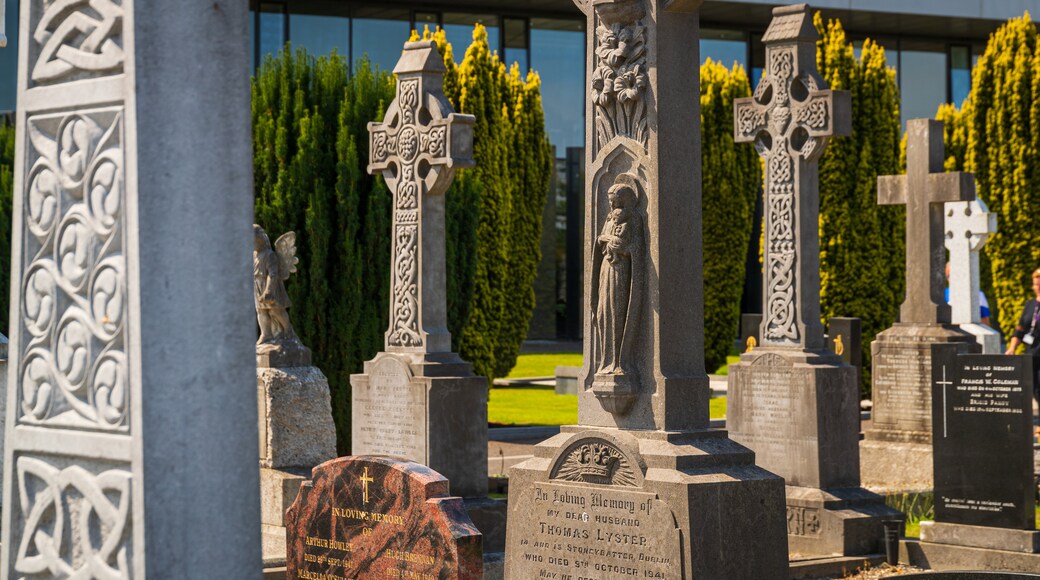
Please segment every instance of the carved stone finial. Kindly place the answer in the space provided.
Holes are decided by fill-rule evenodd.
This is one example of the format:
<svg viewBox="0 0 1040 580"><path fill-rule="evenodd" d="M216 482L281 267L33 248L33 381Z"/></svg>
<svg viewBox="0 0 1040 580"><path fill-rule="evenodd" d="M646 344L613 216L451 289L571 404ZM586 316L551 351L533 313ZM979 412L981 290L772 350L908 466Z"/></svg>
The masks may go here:
<svg viewBox="0 0 1040 580"><path fill-rule="evenodd" d="M260 332L256 350L258 366L279 368L311 365L310 351L302 344L292 328L288 313L291 303L285 288L284 283L295 270L299 260L296 256L296 232L287 232L277 239L273 249L265 230L260 226L254 223L254 298Z"/></svg>

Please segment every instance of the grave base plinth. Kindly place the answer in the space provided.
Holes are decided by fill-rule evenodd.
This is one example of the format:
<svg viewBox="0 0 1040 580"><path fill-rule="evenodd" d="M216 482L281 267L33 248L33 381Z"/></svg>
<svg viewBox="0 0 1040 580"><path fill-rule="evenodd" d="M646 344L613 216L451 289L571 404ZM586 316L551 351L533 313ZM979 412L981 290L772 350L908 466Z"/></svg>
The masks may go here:
<svg viewBox="0 0 1040 580"><path fill-rule="evenodd" d="M1018 552L1034 554L1040 553L1040 531L1014 529L930 521L923 521L920 527L921 541L931 543Z"/></svg>
<svg viewBox="0 0 1040 580"><path fill-rule="evenodd" d="M908 563L920 567L940 571L958 570L995 571L1035 573L1040 569L1040 554L999 549L985 548L930 542L911 538L900 541L900 562Z"/></svg>
<svg viewBox="0 0 1040 580"><path fill-rule="evenodd" d="M510 496L507 541L506 580L522 580L562 573L595 577L771 579L788 578L787 543L783 520L784 480L754 464L754 454L719 430L681 432L631 431L596 427L564 426L559 434L535 446L534 457L510 469ZM607 559L601 556L603 549L612 553Z"/></svg>
<svg viewBox="0 0 1040 580"><path fill-rule="evenodd" d="M903 519L901 512L885 505L883 497L862 488L853 488L825 490L792 486L787 486L787 518L789 549L791 553L802 555L817 555L830 554L850 556L876 554L884 551L883 539L884 533L882 520Z"/></svg>
<svg viewBox="0 0 1040 580"><path fill-rule="evenodd" d="M931 490L934 486L932 462L932 418L931 349L934 344L950 343L957 344L961 353L977 352L979 348L974 336L948 324L897 324L881 333L871 345L873 398L871 425L860 444L862 486L875 491L890 492Z"/></svg>
<svg viewBox="0 0 1040 580"><path fill-rule="evenodd" d="M264 560L280 561L284 563L286 552L286 538L285 513L297 496L302 483L310 478L310 469L277 470L260 467L262 551Z"/></svg>
<svg viewBox="0 0 1040 580"><path fill-rule="evenodd" d="M451 494L465 498L481 498L487 496L487 382L485 378L472 375L471 366L453 353L433 353L417 354L384 352L364 364L364 373L351 375L352 397L352 455L384 455L402 458L428 466L449 479Z"/></svg>

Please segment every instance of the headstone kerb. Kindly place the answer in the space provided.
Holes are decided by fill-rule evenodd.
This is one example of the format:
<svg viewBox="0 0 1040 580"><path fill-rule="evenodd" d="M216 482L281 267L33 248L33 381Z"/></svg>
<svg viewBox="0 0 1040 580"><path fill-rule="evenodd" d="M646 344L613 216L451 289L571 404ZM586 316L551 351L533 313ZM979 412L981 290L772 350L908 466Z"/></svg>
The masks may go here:
<svg viewBox="0 0 1040 580"><path fill-rule="evenodd" d="M958 172L944 173L943 122L931 119L914 119L907 122L907 175L878 176L878 205L906 205L906 294L900 310L900 322L906 324L943 324L951 322L951 311L943 296L944 278L944 202L975 200L975 182L973 173Z"/></svg>
<svg viewBox="0 0 1040 580"><path fill-rule="evenodd" d="M394 197L392 236L392 285L389 328L385 336L386 352L417 353L451 353L450 333L447 328L445 273L444 204L443 194L451 184L455 169L473 167L473 115L455 114L443 91L444 64L434 41L406 42L402 56L394 70L398 82L396 96L381 123L369 123L370 151L369 173L382 175Z"/></svg>
<svg viewBox="0 0 1040 580"><path fill-rule="evenodd" d="M760 346L821 350L825 347L820 314L818 161L831 137L849 135L851 131L851 99L849 91L829 91L815 68L818 35L807 4L774 8L774 17L763 38L766 49L766 70L752 97L737 99L734 106L734 136L736 142L753 142L766 165L765 220L764 314L760 334Z"/></svg>

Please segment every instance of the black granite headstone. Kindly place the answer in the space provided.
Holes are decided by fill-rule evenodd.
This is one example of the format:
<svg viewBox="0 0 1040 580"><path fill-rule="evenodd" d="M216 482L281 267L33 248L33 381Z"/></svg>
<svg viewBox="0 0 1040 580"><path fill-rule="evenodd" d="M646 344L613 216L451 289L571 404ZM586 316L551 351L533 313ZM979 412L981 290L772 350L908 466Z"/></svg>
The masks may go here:
<svg viewBox="0 0 1040 580"><path fill-rule="evenodd" d="M1027 356L957 354L955 345L934 345L932 352L934 470L935 484L935 522L941 522L1031 530L1035 529L1035 490L1033 476L1032 389L1033 359Z"/></svg>
<svg viewBox="0 0 1040 580"><path fill-rule="evenodd" d="M741 344L740 348L741 352L749 352L760 344L759 340L760 328L762 321L762 314L755 314L741 313Z"/></svg>
<svg viewBox="0 0 1040 580"><path fill-rule="evenodd" d="M828 320L828 346L830 350L842 358L843 362L861 369L862 362L861 320L857 318L834 317Z"/></svg>

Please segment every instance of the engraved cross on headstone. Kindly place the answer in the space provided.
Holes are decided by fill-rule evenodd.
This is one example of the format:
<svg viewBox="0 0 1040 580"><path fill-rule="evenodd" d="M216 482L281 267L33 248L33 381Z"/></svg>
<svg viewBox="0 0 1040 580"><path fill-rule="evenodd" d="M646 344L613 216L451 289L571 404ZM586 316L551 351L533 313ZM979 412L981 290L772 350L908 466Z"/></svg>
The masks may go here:
<svg viewBox="0 0 1040 580"><path fill-rule="evenodd" d="M815 67L817 34L807 4L775 8L773 20L762 39L766 47L766 69L753 97L736 99L734 109L735 142L754 142L766 165L765 196L765 223L764 314L760 334L760 346L790 346L812 349L823 349L823 330L819 316L818 161L830 137L848 135L851 131L850 96L848 92L827 90Z"/></svg>
<svg viewBox="0 0 1040 580"><path fill-rule="evenodd" d="M385 337L386 350L390 352L451 352L451 343L447 325L445 286L444 195L453 178L455 169L474 166L472 139L474 116L454 113L443 92L443 75L446 69L433 41L408 42L394 72L397 78L397 93L382 123L369 123L370 153L369 173L381 172L393 196L392 279L390 325Z"/></svg>
<svg viewBox="0 0 1040 580"><path fill-rule="evenodd" d="M950 272L949 279L949 302L951 309L951 322L955 324L977 324L981 320L979 291L980 287L979 252L985 244L989 236L997 231L997 215L988 211L987 205L980 199L968 202L949 202L945 204L945 246L949 253Z"/></svg>
<svg viewBox="0 0 1040 580"><path fill-rule="evenodd" d="M906 204L906 294L900 310L900 323L933 324L951 322L951 312L943 297L944 245L943 202L975 200L974 174L961 172L943 173L944 155L943 122L931 119L908 120L907 175L878 176L878 204L883 205Z"/></svg>

